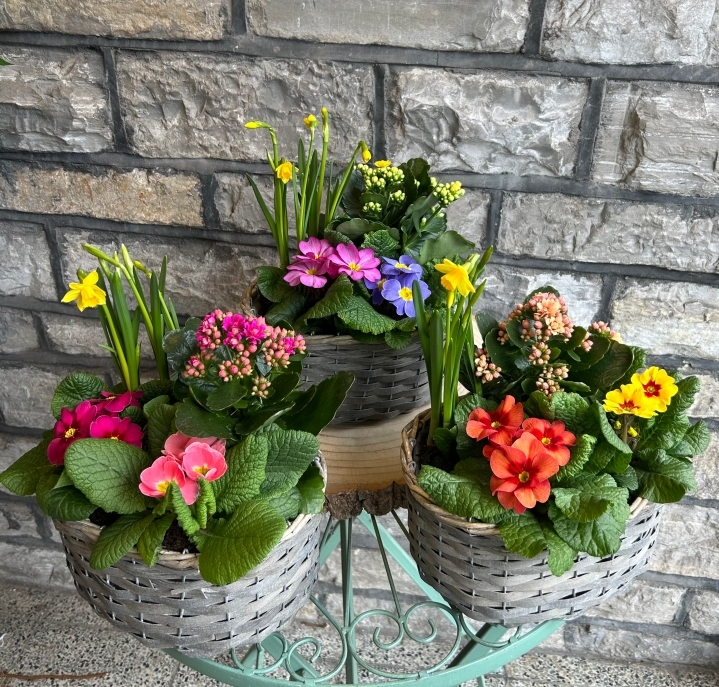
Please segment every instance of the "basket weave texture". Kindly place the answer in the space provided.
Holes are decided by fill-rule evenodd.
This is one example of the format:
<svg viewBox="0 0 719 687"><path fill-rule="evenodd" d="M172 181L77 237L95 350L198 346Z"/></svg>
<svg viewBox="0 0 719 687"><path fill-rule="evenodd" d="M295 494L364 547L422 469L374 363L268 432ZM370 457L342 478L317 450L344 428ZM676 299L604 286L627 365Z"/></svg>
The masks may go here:
<svg viewBox="0 0 719 687"><path fill-rule="evenodd" d="M98 614L120 629L133 635L145 645L160 649L172 648L192 657L212 657L241 645L257 643L289 622L305 604L318 575L320 539L327 515L301 515L296 518L279 543L263 562L238 581L223 587L214 586L202 579L198 570L198 554L162 551L156 566L148 567L134 549L113 566L100 572L89 567L89 556L101 530L89 521L71 522L54 521L65 548L67 562L78 592Z"/></svg>
<svg viewBox="0 0 719 687"><path fill-rule="evenodd" d="M355 381L331 425L389 419L417 409L429 402L429 388L426 370L419 337L415 335L408 346L399 350L392 349L386 343L364 344L347 335L306 335L305 339L307 347L307 354L303 361L302 381L311 384L317 384L338 371L349 371L355 375ZM255 280L243 295L240 307L245 314L259 314L256 305L259 294Z"/></svg>
<svg viewBox="0 0 719 687"><path fill-rule="evenodd" d="M612 596L647 569L656 541L663 507L638 498L631 506L631 515L619 550L616 554L600 559L582 553L577 556L574 567L560 577L553 576L548 568L546 551L531 560L506 550L496 527L486 523L472 522L449 513L437 505L419 486L415 477L420 467L414 459L416 440L426 414L421 414L402 431L401 461L408 489L408 515L411 552L423 580L435 589L453 606L469 617L480 621L513 626L538 623L551 619L567 620L578 616Z"/></svg>

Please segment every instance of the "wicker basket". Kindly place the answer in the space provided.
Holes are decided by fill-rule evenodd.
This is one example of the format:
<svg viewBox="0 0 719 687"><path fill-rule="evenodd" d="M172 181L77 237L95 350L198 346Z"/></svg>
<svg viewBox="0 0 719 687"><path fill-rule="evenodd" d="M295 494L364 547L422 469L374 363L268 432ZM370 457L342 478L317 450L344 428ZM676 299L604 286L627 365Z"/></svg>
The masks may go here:
<svg viewBox="0 0 719 687"><path fill-rule="evenodd" d="M512 626L536 623L551 619L567 620L578 616L612 596L647 569L656 542L662 507L638 498L631 506L631 513L620 549L615 555L600 559L579 553L573 569L558 578L550 573L545 552L531 560L510 552L504 546L498 530L494 525L469 521L449 513L437 505L418 485L416 477L419 468L414 455L416 440L421 426L428 414L420 414L402 432L401 461L408 489L408 515L411 553L418 566L422 579L440 593L448 603L475 620Z"/></svg>
<svg viewBox="0 0 719 687"><path fill-rule="evenodd" d="M224 587L211 585L199 576L198 554L162 551L155 566L148 567L134 548L111 568L101 571L89 567L89 557L102 529L88 521L71 522L54 520L54 525L60 534L77 591L98 613L116 627L133 635L145 645L160 649L172 648L192 657L212 657L238 646L257 643L290 622L307 601L318 576L320 541L328 515L299 515L267 558L241 579ZM320 468L326 480L325 462L320 458Z"/></svg>
<svg viewBox="0 0 719 687"><path fill-rule="evenodd" d="M419 338L415 335L408 346L400 350L395 350L383 343L375 344L363 344L348 336L324 335L306 335L307 355L303 362L303 381L315 385L338 371L349 371L355 375L355 381L331 424L351 423L387 419L418 409L429 402L429 386ZM255 280L243 295L240 308L247 314L260 314L256 306L259 295Z"/></svg>

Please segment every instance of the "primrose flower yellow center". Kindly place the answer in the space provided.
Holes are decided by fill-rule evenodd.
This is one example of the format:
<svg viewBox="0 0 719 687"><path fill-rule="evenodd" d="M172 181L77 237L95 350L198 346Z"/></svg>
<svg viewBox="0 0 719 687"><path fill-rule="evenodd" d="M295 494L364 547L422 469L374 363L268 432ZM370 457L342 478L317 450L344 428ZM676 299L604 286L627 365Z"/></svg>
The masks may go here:
<svg viewBox="0 0 719 687"><path fill-rule="evenodd" d="M494 429L498 429L501 427L501 423L498 421L494 421L491 423L491 427Z"/></svg>
<svg viewBox="0 0 719 687"><path fill-rule="evenodd" d="M361 267L358 263L354 262L349 262L348 264L348 268L353 271L360 271Z"/></svg>
<svg viewBox="0 0 719 687"><path fill-rule="evenodd" d="M159 482L155 485L155 487L157 491L162 493L166 493L168 488L169 488L170 482L168 479L167 481L163 481Z"/></svg>
<svg viewBox="0 0 719 687"><path fill-rule="evenodd" d="M551 439L548 437L544 437L540 440L542 444L547 445L551 444Z"/></svg>
<svg viewBox="0 0 719 687"><path fill-rule="evenodd" d="M400 297L405 301L412 301L413 297L411 288L407 287L402 287L399 291Z"/></svg>
<svg viewBox="0 0 719 687"><path fill-rule="evenodd" d="M659 412L664 412L670 404L673 396L678 392L678 388L674 382L674 378L668 375L666 371L655 366L652 366L643 372L634 374L631 380L632 384L642 388L646 398L655 402Z"/></svg>
<svg viewBox="0 0 719 687"><path fill-rule="evenodd" d="M194 472L203 476L207 475L211 468L204 464L203 465L199 465L195 466L192 468Z"/></svg>
<svg viewBox="0 0 719 687"><path fill-rule="evenodd" d="M408 270L409 268L409 266L405 264L400 262L396 262L395 264L395 268L399 269Z"/></svg>
<svg viewBox="0 0 719 687"><path fill-rule="evenodd" d="M68 439L72 438L75 434L76 433L76 429L74 427L70 427L64 434L64 438Z"/></svg>
<svg viewBox="0 0 719 687"><path fill-rule="evenodd" d="M521 483L525 483L529 481L530 477L529 473L526 471L524 471L520 473L519 472L518 479Z"/></svg>

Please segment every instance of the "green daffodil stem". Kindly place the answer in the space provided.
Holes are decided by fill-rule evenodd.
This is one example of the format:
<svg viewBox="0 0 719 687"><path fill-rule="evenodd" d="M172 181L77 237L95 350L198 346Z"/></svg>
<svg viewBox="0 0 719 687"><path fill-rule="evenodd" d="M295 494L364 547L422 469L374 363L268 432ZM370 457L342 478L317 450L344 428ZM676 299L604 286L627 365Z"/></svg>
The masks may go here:
<svg viewBox="0 0 719 687"><path fill-rule="evenodd" d="M113 317L107 305L100 306L104 317L105 323L109 332L122 377L127 390L133 391L134 387L132 381L132 377L124 352L123 348L113 321Z"/></svg>
<svg viewBox="0 0 719 687"><path fill-rule="evenodd" d="M326 108L323 107L321 111L322 119L322 129L323 141L321 158L318 179L318 183L321 190L324 186L328 151L329 137L329 114ZM320 223L322 203L322 194L320 191L315 208L315 215L312 227L314 231L313 236L319 236L322 232L320 227ZM328 187L328 195L330 190Z"/></svg>

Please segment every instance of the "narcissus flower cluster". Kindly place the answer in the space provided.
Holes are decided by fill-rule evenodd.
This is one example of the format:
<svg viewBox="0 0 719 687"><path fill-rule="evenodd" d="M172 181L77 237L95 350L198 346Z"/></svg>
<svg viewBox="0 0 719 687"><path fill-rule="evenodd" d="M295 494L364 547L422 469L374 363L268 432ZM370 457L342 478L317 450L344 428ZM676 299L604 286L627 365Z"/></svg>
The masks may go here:
<svg viewBox="0 0 719 687"><path fill-rule="evenodd" d="M132 422L130 417L119 417L119 415L129 407L139 407L139 400L142 396L142 392L126 392L118 394L102 390L100 398L83 401L73 409L62 408L59 419L53 429L53 438L50 442L47 449L48 460L55 465L63 465L66 452L70 445L82 438L107 438L142 447L143 433L138 425Z"/></svg>
<svg viewBox="0 0 719 687"><path fill-rule="evenodd" d="M186 503L191 506L196 500L199 493L198 481L202 479L211 482L221 478L227 470L225 458L225 439L189 437L179 432L168 436L161 455L147 468L140 475L141 482L139 486L140 492L149 497L163 498L172 483L177 485Z"/></svg>
<svg viewBox="0 0 719 687"><path fill-rule="evenodd" d="M470 413L466 428L467 435L478 441L488 440L481 453L489 460L493 475L490 481L490 489L504 508L512 509L519 514L539 503L545 503L549 498L551 491L549 479L570 461L570 448L576 444L576 436L567 430L563 422L557 421L553 422L533 417L525 418L522 404L516 402L514 397L507 395L496 410L490 412L479 407Z"/></svg>

